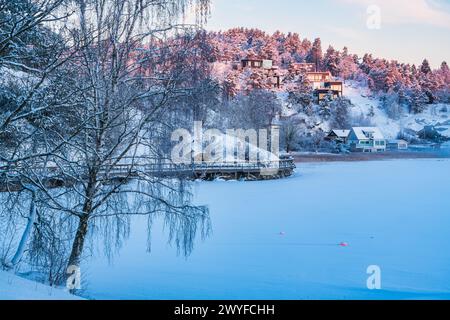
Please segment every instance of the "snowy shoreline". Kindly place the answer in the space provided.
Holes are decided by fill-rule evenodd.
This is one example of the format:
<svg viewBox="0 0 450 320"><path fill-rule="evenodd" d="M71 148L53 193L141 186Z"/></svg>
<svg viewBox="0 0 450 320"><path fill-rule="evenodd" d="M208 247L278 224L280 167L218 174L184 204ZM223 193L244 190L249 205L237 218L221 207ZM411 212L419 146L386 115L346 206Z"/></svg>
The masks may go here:
<svg viewBox="0 0 450 320"><path fill-rule="evenodd" d="M294 154L293 156L296 163L332 162L356 162L373 161L392 160L425 159L436 159L449 158L449 154L447 153L437 151L433 152L418 152L409 151L405 152L394 152L372 153L360 153L342 154L320 153L314 153Z"/></svg>
<svg viewBox="0 0 450 320"><path fill-rule="evenodd" d="M85 300L82 298L71 294L61 288L56 288L34 281L28 280L13 273L0 270L0 300Z"/></svg>

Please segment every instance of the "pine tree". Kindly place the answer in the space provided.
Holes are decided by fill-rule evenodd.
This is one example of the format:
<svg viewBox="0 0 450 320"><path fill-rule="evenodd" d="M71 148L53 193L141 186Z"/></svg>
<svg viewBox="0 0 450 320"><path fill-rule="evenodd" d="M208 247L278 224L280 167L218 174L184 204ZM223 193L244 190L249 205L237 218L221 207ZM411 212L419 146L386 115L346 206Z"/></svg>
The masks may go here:
<svg viewBox="0 0 450 320"><path fill-rule="evenodd" d="M339 69L340 64L341 60L339 52L337 51L330 45L327 50L326 54L325 54L323 63L325 69L331 72L334 76L338 75Z"/></svg>
<svg viewBox="0 0 450 320"><path fill-rule="evenodd" d="M332 94L327 94L321 102L320 101L319 108L319 114L323 120L329 120L331 116L332 112L332 103L333 99L331 95Z"/></svg>
<svg viewBox="0 0 450 320"><path fill-rule="evenodd" d="M261 55L260 53L261 58L265 59L272 60L275 65L277 65L280 63L279 52L278 50L276 41L272 38L270 38L270 39L266 41L261 50Z"/></svg>
<svg viewBox="0 0 450 320"><path fill-rule="evenodd" d="M424 59L421 66L420 67L420 72L424 74L428 74L432 72L430 65L427 59Z"/></svg>
<svg viewBox="0 0 450 320"><path fill-rule="evenodd" d="M415 84L411 89L408 100L409 100L410 112L416 114L420 113L424 111L429 100L427 96L423 91L419 84Z"/></svg>
<svg viewBox="0 0 450 320"><path fill-rule="evenodd" d="M321 44L321 40L320 38L316 38L313 44L309 54L307 57L307 62L314 63L315 63L316 67L316 70L321 70L322 66L323 55L322 50Z"/></svg>
<svg viewBox="0 0 450 320"><path fill-rule="evenodd" d="M438 72L441 82L443 86L448 88L448 87L450 84L450 70L448 65L446 61L443 61Z"/></svg>

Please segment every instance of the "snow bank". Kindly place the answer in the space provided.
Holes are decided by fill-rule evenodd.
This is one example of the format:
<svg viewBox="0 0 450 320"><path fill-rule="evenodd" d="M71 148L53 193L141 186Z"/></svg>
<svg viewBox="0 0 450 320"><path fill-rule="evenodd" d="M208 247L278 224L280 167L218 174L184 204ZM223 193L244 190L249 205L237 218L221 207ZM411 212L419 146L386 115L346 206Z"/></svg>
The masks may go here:
<svg viewBox="0 0 450 320"><path fill-rule="evenodd" d="M19 277L11 273L0 270L0 300L81 300L81 298L70 294L62 289L58 289L35 282Z"/></svg>

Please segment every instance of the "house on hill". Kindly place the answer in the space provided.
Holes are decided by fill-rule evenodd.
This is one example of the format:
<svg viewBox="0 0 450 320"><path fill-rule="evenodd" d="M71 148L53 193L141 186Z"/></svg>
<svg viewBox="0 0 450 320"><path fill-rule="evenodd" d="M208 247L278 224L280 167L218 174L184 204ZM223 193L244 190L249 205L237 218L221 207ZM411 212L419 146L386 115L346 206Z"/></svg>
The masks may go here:
<svg viewBox="0 0 450 320"><path fill-rule="evenodd" d="M337 94L340 98L343 94L343 82L341 81L330 81L324 83L324 87L331 90Z"/></svg>
<svg viewBox="0 0 450 320"><path fill-rule="evenodd" d="M245 69L257 69L261 70L261 74L267 79L270 84L272 88L279 89L282 83L282 73L278 66L274 65L272 60L268 60L256 58L247 58L241 60L240 66L234 69L240 70Z"/></svg>
<svg viewBox="0 0 450 320"><path fill-rule="evenodd" d="M307 71L306 76L308 80L312 85L313 89L317 89L324 88L326 82L331 82L332 78L331 72L327 71L325 72L308 72Z"/></svg>
<svg viewBox="0 0 450 320"><path fill-rule="evenodd" d="M382 152L386 151L387 144L384 136L381 132L378 127L353 127L350 132L348 138L348 143L352 152Z"/></svg>
<svg viewBox="0 0 450 320"><path fill-rule="evenodd" d="M307 72L306 74L307 80L311 83L314 93L318 100L318 103L324 100L326 96L331 94L331 98L335 99L343 96L343 82L334 80L330 71L326 71L324 72Z"/></svg>
<svg viewBox="0 0 450 320"><path fill-rule="evenodd" d="M342 81L330 81L324 83L324 87L319 88L314 91L314 93L317 98L317 102L319 103L324 100L327 95L331 95L332 99L336 99L343 96L343 85Z"/></svg>
<svg viewBox="0 0 450 320"><path fill-rule="evenodd" d="M332 129L330 132L325 138L325 140L330 141L334 141L337 143L347 144L349 135L350 134L350 130Z"/></svg>
<svg viewBox="0 0 450 320"><path fill-rule="evenodd" d="M268 69L268 70L273 68L273 61L271 60L260 59L254 58L247 58L241 60L241 67L244 68L259 68Z"/></svg>

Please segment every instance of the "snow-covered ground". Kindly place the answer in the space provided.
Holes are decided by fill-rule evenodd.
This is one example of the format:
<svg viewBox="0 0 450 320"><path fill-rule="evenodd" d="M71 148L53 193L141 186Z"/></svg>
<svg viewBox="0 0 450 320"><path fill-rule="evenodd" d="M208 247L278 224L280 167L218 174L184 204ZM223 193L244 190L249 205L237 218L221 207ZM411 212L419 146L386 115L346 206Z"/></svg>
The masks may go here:
<svg viewBox="0 0 450 320"><path fill-rule="evenodd" d="M450 105L438 104L430 105L422 114L411 114L407 113L403 114L399 120L390 119L385 112L379 105L379 100L371 97L371 93L369 89L358 86L349 81L344 87L344 96L350 99L355 106L352 110L352 116L358 116L361 114L367 115L373 106L374 115L371 119L374 125L379 127L387 139L395 139L401 129L411 129L418 131L427 125L434 125L442 134L450 137Z"/></svg>
<svg viewBox="0 0 450 320"><path fill-rule="evenodd" d="M294 176L283 180L250 182L197 182L195 186L196 203L209 205L214 233L205 241L197 241L193 254L187 259L176 255L176 250L168 245L160 223L154 226L152 253L146 253L146 225L140 217L134 220L131 237L111 266L105 258L94 258L82 267L82 274L87 284L86 291L91 298L102 299L327 299L450 299L450 197L450 159L407 160L349 163L301 164ZM371 265L378 265L381 269L381 290L367 290L367 267ZM346 247L338 245L343 242L349 243Z"/></svg>
<svg viewBox="0 0 450 320"><path fill-rule="evenodd" d="M0 270L0 300L79 300L80 298L72 295L62 289L57 289L32 281L19 277L11 273Z"/></svg>

